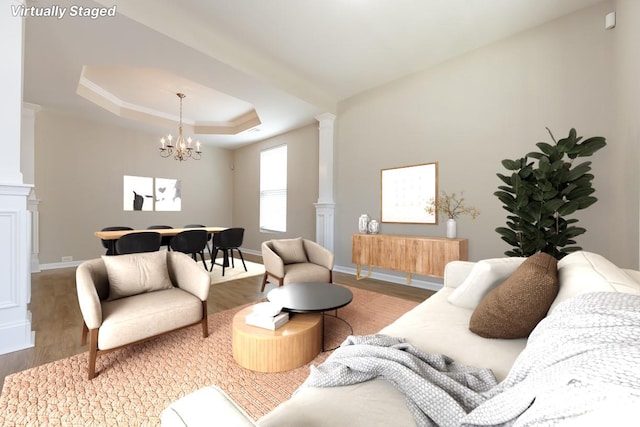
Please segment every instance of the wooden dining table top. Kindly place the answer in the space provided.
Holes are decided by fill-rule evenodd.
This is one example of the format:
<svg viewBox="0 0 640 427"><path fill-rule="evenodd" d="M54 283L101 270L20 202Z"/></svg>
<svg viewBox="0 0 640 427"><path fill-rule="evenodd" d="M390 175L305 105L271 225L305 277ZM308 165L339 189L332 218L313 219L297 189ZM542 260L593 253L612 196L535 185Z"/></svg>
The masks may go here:
<svg viewBox="0 0 640 427"><path fill-rule="evenodd" d="M132 233L149 232L156 232L163 236L174 236L181 232L191 230L205 230L210 233L218 233L227 229L227 227L219 227L213 226L211 227L178 228L164 229L141 229L127 230L105 231L95 231L93 235L103 240L114 240L118 239L124 235Z"/></svg>

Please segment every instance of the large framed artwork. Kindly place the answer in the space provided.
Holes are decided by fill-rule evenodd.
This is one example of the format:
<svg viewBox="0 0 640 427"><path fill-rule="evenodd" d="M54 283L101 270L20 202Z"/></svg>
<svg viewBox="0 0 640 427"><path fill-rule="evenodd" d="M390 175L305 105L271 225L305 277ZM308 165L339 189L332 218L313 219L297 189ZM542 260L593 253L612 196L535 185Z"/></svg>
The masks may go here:
<svg viewBox="0 0 640 427"><path fill-rule="evenodd" d="M125 175L123 181L123 210L128 211L181 211L181 205L182 193L181 180L173 179L133 176Z"/></svg>
<svg viewBox="0 0 640 427"><path fill-rule="evenodd" d="M438 192L438 162L431 162L422 164L382 169L381 174L381 222L394 223L438 224L437 212L430 214L424 210L430 199L436 199Z"/></svg>

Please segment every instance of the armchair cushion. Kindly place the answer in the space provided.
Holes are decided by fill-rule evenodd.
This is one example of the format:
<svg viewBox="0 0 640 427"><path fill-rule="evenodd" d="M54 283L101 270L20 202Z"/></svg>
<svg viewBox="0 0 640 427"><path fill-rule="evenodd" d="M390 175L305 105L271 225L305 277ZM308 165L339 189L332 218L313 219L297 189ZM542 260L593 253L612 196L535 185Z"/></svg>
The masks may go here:
<svg viewBox="0 0 640 427"><path fill-rule="evenodd" d="M102 256L106 268L109 281L109 300L113 300L125 297L158 290L169 289L173 287L167 267L166 252L150 252L113 256Z"/></svg>
<svg viewBox="0 0 640 427"><path fill-rule="evenodd" d="M308 259L304 248L303 239L301 238L296 238L294 239L289 239L273 240L273 248L277 254L283 261L284 265L298 263L307 263Z"/></svg>
<svg viewBox="0 0 640 427"><path fill-rule="evenodd" d="M98 348L102 350L115 348L188 325L194 324L203 318L203 309L202 302L195 296L176 287L162 292L149 292L125 298L104 302L102 308L103 320L98 337Z"/></svg>
<svg viewBox="0 0 640 427"><path fill-rule="evenodd" d="M329 283L331 280L331 271L322 266L309 263L297 263L284 266L285 273L283 282L284 284L306 282L324 282Z"/></svg>

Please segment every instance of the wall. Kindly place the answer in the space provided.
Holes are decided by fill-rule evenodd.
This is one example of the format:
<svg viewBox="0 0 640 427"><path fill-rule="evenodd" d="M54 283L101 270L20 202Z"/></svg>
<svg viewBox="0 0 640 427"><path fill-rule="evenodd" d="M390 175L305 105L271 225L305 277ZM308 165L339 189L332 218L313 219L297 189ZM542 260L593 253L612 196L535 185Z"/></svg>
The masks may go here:
<svg viewBox="0 0 640 427"><path fill-rule="evenodd" d="M233 151L234 170L233 175L233 225L245 228L243 247L259 253L261 243L267 240L281 238L302 237L315 240L315 208L313 204L318 200L318 124L307 126ZM287 143L288 161L288 184L287 233L267 233L259 231L259 198L260 150L277 146Z"/></svg>
<svg viewBox="0 0 640 427"><path fill-rule="evenodd" d="M536 149L535 142L551 140L545 128L549 127L557 138L565 137L573 126L584 137L599 135L607 137L610 144L593 157L594 185L599 202L576 216L588 231L577 241L584 249L602 253L623 266L636 267L638 256L638 183L628 181L629 171L637 169L637 156L625 157L628 150L636 151L630 139L618 140L615 131L615 105L613 58L614 32L604 30L604 16L613 9L610 1L595 6L462 56L433 68L361 94L340 103L336 129L336 265L351 266L351 234L356 232L359 214L368 213L373 219L380 216L380 169L435 161L439 162L439 187L449 192L464 190L468 203L480 209L481 215L474 221L464 216L458 223L458 235L470 239L470 260L501 256L508 247L494 230L505 223L507 213L493 194L501 183L495 173L502 172L501 159L518 158ZM444 220L436 225L382 224L382 233L434 236L445 236ZM631 237L625 227L631 223Z"/></svg>
<svg viewBox="0 0 640 427"><path fill-rule="evenodd" d="M106 226L119 225L143 228L153 224L166 224L177 227L190 223L202 223L207 225L228 226L232 224L232 192L231 151L205 146L202 160L181 162L159 156L157 147L158 135L150 134L71 116L52 111L45 110L38 113L36 119L36 188L40 203L40 264L59 263L62 256L72 256L74 261L94 258L104 253L101 243L92 233ZM182 212L159 212L123 211L123 175L182 179Z"/></svg>
<svg viewBox="0 0 640 427"><path fill-rule="evenodd" d="M611 189L614 194L614 205L609 205L610 209L603 216L609 224L618 224L623 235L619 237L620 251L628 251L629 265L634 268L638 267L639 224L640 216L638 186L640 181L639 160L640 123L638 119L640 108L640 57L638 53L638 40L640 40L640 3L636 0L617 0L611 10L616 11L617 25L611 33L615 42L614 75L613 81L616 95L614 142L623 148L615 151L617 156L611 167L620 178L619 185ZM613 241L609 243L615 246L617 242ZM631 262L635 256L635 263ZM620 214L626 214L623 218Z"/></svg>

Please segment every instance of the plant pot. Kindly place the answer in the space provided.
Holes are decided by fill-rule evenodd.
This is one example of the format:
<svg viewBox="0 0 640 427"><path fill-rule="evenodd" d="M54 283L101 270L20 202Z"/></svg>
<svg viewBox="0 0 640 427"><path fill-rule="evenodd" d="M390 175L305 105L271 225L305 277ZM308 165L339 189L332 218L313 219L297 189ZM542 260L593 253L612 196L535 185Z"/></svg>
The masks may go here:
<svg viewBox="0 0 640 427"><path fill-rule="evenodd" d="M447 220L446 227L446 237L449 238L456 238L457 236L457 224L455 219L451 218Z"/></svg>

